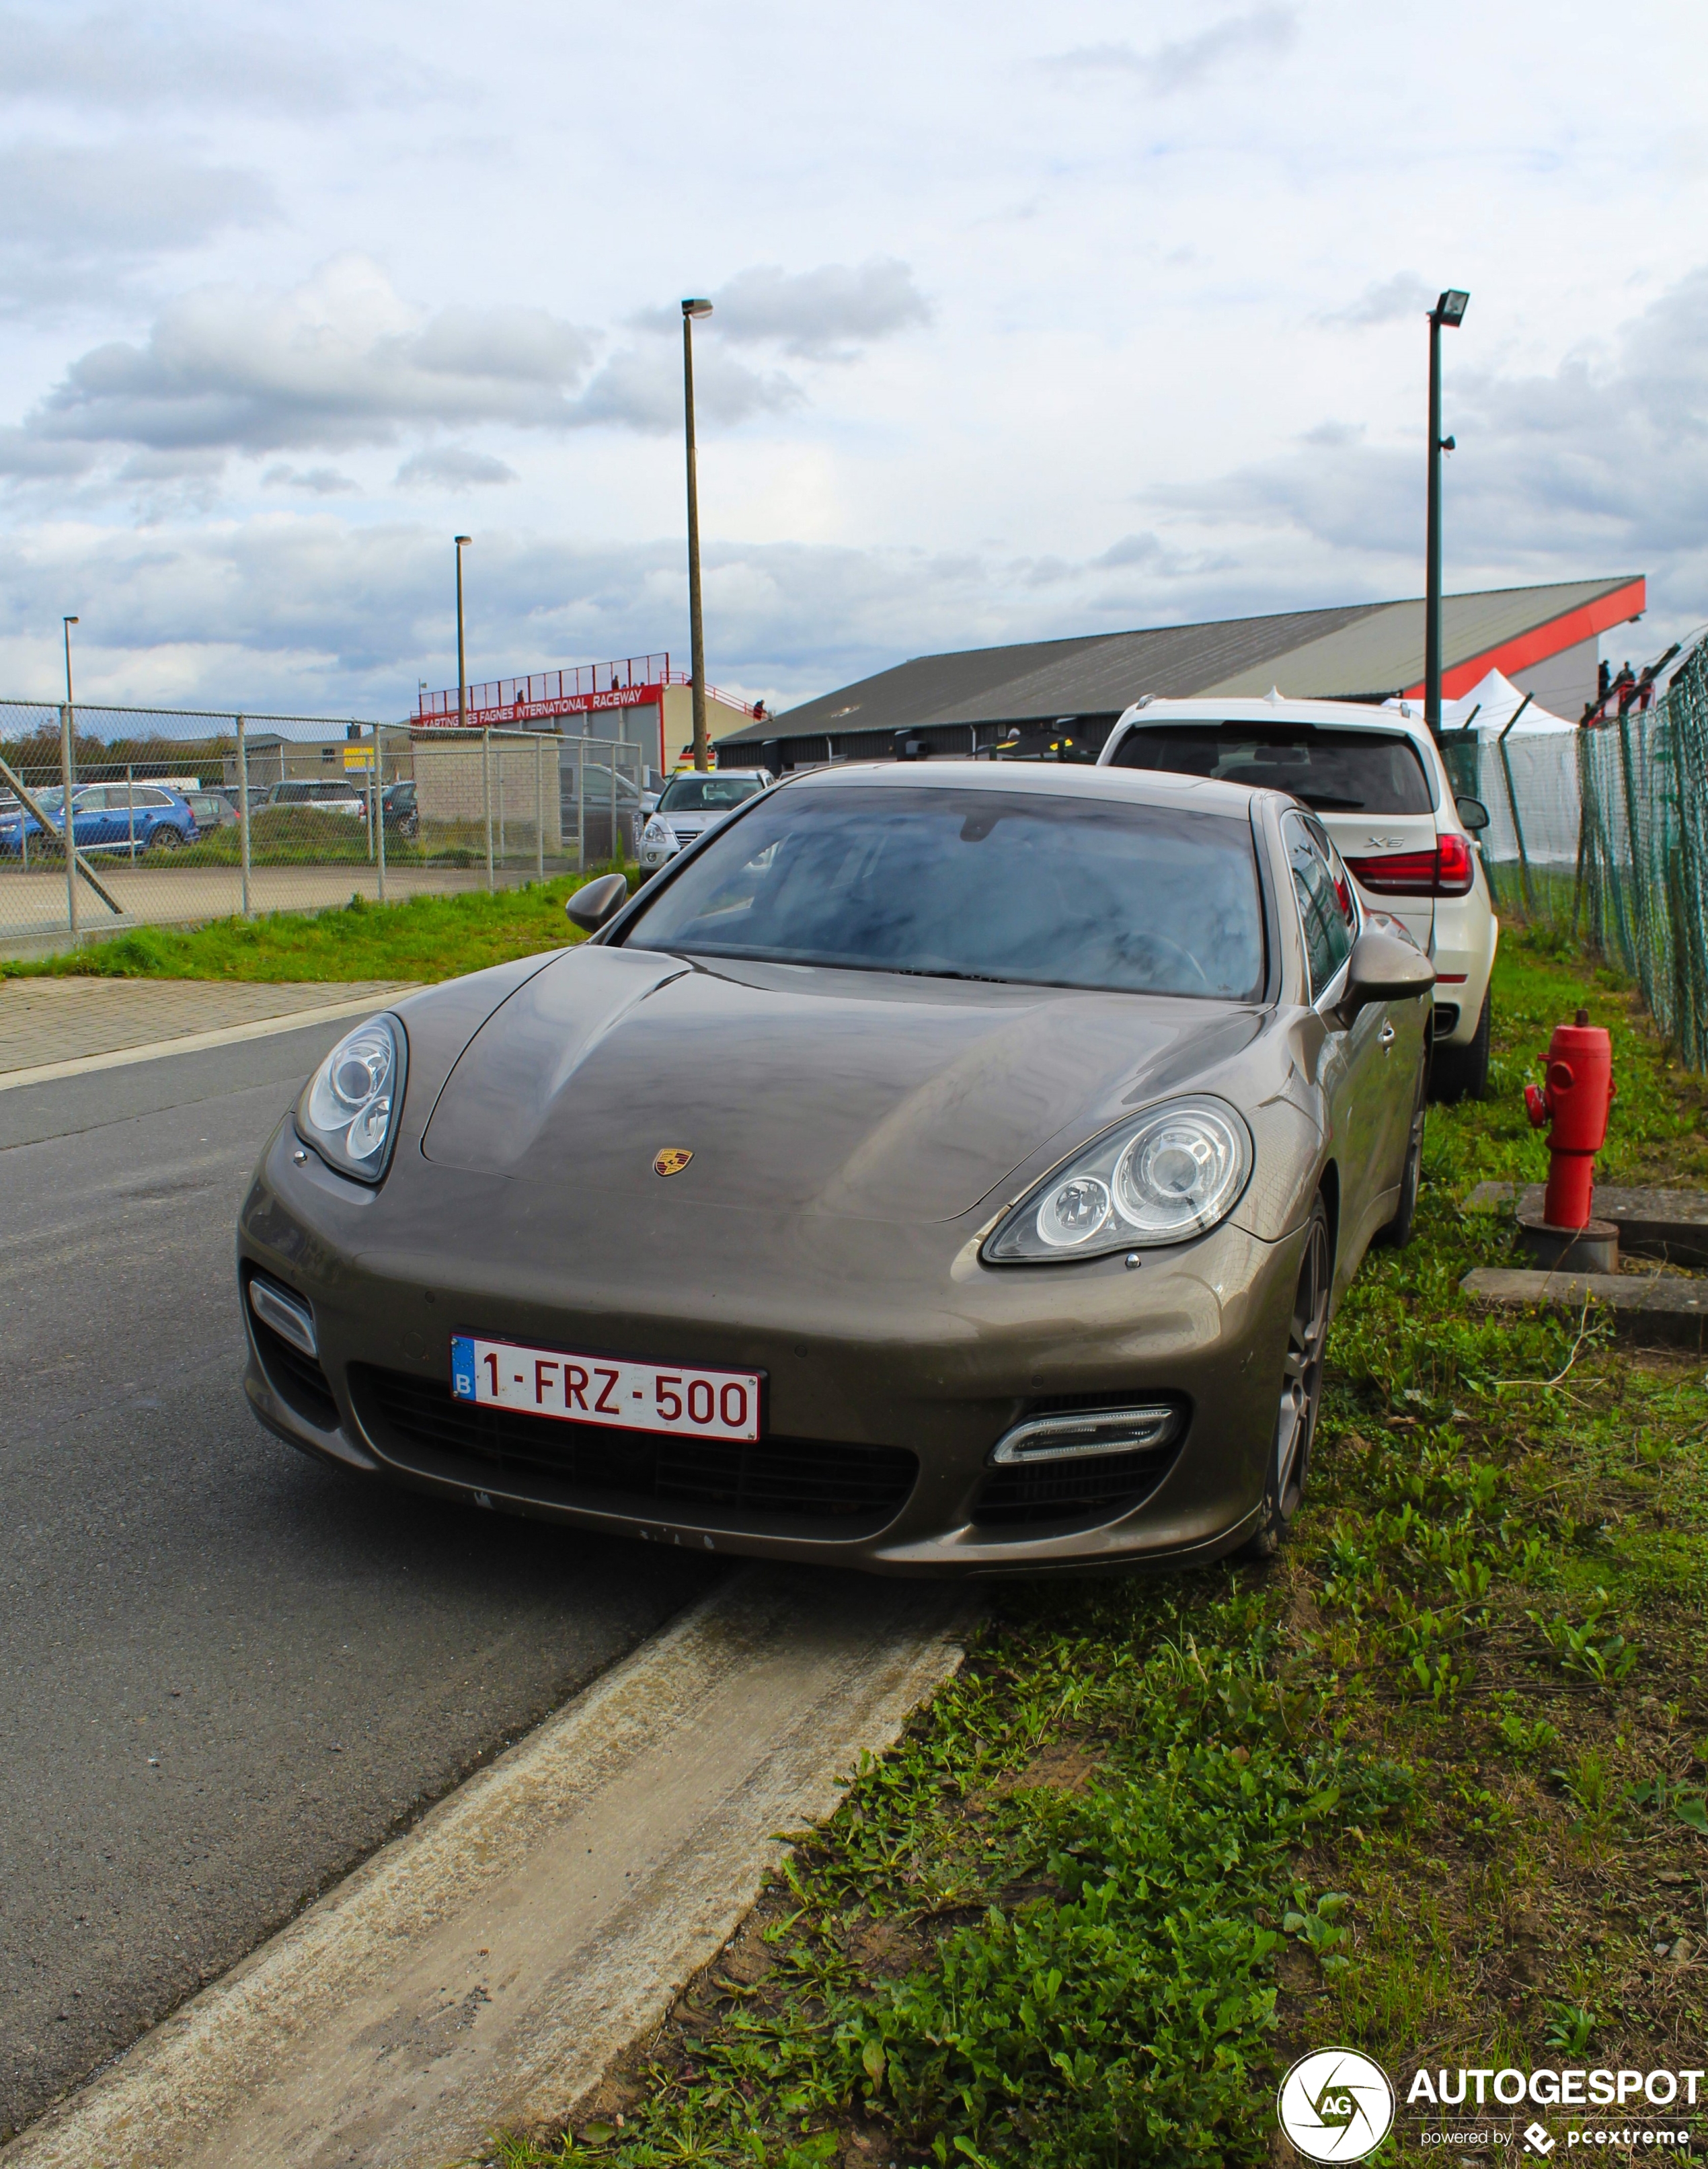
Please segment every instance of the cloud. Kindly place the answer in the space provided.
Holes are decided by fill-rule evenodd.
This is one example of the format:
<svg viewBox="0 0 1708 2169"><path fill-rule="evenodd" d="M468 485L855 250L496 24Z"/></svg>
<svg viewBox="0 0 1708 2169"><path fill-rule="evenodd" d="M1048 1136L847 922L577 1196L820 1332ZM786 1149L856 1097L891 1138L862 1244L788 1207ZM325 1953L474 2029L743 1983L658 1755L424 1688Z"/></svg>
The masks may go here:
<svg viewBox="0 0 1708 2169"><path fill-rule="evenodd" d="M333 259L302 285L285 293L205 286L168 304L143 344L110 343L83 354L23 424L22 437L33 442L84 447L91 461L104 447L140 447L159 454L216 450L253 453L392 444L404 428L499 422L526 428L568 426L578 418L567 393L584 373L594 349L587 334L542 310L509 306L479 311L451 307L430 317L403 302L372 260L350 253Z"/></svg>
<svg viewBox="0 0 1708 2169"><path fill-rule="evenodd" d="M778 265L755 265L744 269L713 292L713 317L696 346L697 390L702 343L708 351L718 343L777 344L789 355L814 360L851 360L862 345L932 320L931 305L918 288L910 265L895 258L873 258L857 266L828 264L803 273L789 273ZM681 326L676 311L649 308L632 318L637 328L675 333Z"/></svg>
<svg viewBox="0 0 1708 2169"><path fill-rule="evenodd" d="M51 6L0 6L0 50L5 56L0 99L109 108L129 115L141 108L217 102L220 106L327 114L350 104L354 83L398 74L405 67L394 54L346 54L338 61L294 28L291 35L276 36L232 22L231 11L131 6L80 10L56 0Z"/></svg>
<svg viewBox="0 0 1708 2169"><path fill-rule="evenodd" d="M831 264L792 274L776 266L755 266L742 271L714 294L715 320L723 338L740 343L776 342L789 354L812 359L847 359L862 344L931 321L931 311L908 264L894 258L874 258L856 267Z"/></svg>
<svg viewBox="0 0 1708 2169"><path fill-rule="evenodd" d="M1417 274L1403 271L1384 281L1372 283L1358 299L1343 308L1321 316L1317 321L1328 326L1364 328L1383 324L1428 312L1434 303L1438 290L1431 290Z"/></svg>
<svg viewBox="0 0 1708 2169"><path fill-rule="evenodd" d="M673 351L620 349L592 374L595 337L539 307L450 306L430 315L405 301L371 258L351 252L332 259L301 285L283 293L208 285L168 303L142 343L110 342L82 354L17 429L0 431L0 475L93 470L118 450L201 466L209 455L328 451L394 444L407 434L486 424L558 431L611 426L657 434L681 428L681 365ZM799 403L801 389L781 373L761 375L713 347L696 361L697 414L707 424L728 425ZM403 482L460 486L512 478L499 461L428 449L398 471Z"/></svg>
<svg viewBox="0 0 1708 2169"><path fill-rule="evenodd" d="M395 479L398 485L410 488L432 488L464 493L473 487L510 483L519 479L515 470L494 456L457 447L443 447L419 452L399 466Z"/></svg>
<svg viewBox="0 0 1708 2169"><path fill-rule="evenodd" d="M323 466L301 471L283 463L270 467L260 477L263 488L286 487L302 489L319 496L359 493L359 485L336 470Z"/></svg>
<svg viewBox="0 0 1708 2169"><path fill-rule="evenodd" d="M1051 56L1047 65L1062 71L1134 74L1153 91L1162 95L1196 88L1229 62L1281 57L1295 45L1299 33L1297 11L1293 7L1269 6L1221 19L1193 36L1167 41L1141 52L1126 42L1106 42Z"/></svg>
<svg viewBox="0 0 1708 2169"><path fill-rule="evenodd" d="M1571 354L1552 372L1518 375L1456 365L1448 383L1444 419L1460 445L1445 472L1446 538L1450 584L1472 585L1646 570L1662 621L1695 621L1701 615L1704 534L1708 534L1708 265L1693 269L1608 340ZM1287 552L1315 565L1320 590L1416 592L1421 588L1424 473L1421 428L1413 443L1367 443L1361 432L1331 424L1309 434L1305 448L1207 482L1147 492L1146 503L1173 520L1235 537L1249 565Z"/></svg>
<svg viewBox="0 0 1708 2169"><path fill-rule="evenodd" d="M674 349L644 350L618 350L589 382L571 417L576 426L618 426L654 434L680 432L683 426L682 364ZM696 423L733 426L761 413L784 412L800 404L805 397L799 386L781 371L759 375L707 342L697 344L694 359Z"/></svg>
<svg viewBox="0 0 1708 2169"><path fill-rule="evenodd" d="M0 302L28 309L34 318L79 295L111 304L113 278L162 252L195 248L229 228L254 229L277 220L280 211L271 186L260 175L243 168L198 163L146 142L76 147L38 142L14 144L0 152L0 200L7 208L0 226Z"/></svg>

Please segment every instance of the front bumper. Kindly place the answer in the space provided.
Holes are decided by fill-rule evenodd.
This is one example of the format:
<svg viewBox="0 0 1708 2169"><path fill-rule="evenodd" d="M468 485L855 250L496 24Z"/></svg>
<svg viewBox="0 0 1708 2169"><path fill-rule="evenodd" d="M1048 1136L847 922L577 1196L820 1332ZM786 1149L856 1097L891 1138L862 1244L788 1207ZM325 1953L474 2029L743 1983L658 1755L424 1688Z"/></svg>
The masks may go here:
<svg viewBox="0 0 1708 2169"><path fill-rule="evenodd" d="M358 1473L489 1507L674 1545L929 1576L1212 1559L1240 1543L1261 1511L1302 1233L1268 1244L1230 1225L1128 1270L1120 1255L1078 1265L992 1270L977 1263L975 1228L958 1223L917 1227L800 1215L785 1238L756 1244L753 1214L729 1213L708 1241L721 1275L632 1251L618 1234L599 1252L536 1228L521 1247L503 1218L510 1186L411 1159L402 1197L361 1191L319 1164L294 1165L287 1124L267 1151L239 1222L239 1276L262 1273L310 1303L319 1340L318 1365L290 1350L243 1305L250 1343L246 1390L262 1423L290 1442ZM768 1382L764 1438L742 1465L647 1435L470 1410L449 1395L451 1334L470 1330L542 1346L763 1371ZM1061 1407L1124 1406L1164 1397L1180 1410L1177 1433L1146 1461L1036 1463L1015 1475L990 1465L991 1448L1017 1421Z"/></svg>

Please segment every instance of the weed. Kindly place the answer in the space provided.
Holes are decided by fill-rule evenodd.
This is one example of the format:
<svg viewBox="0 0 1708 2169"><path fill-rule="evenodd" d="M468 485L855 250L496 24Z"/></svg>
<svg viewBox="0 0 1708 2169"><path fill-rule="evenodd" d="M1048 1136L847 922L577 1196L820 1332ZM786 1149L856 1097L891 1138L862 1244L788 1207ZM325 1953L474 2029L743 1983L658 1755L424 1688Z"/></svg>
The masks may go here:
<svg viewBox="0 0 1708 2169"><path fill-rule="evenodd" d="M1568 2004L1555 2005L1544 2030L1544 2038L1548 2047L1572 2054L1583 2054L1589 2049L1596 2024L1594 2014L1588 2009Z"/></svg>
<svg viewBox="0 0 1708 2169"><path fill-rule="evenodd" d="M1604 1688L1625 1681L1635 1666L1639 1653L1622 1633L1603 1634L1603 1619L1609 1601L1605 1591L1598 1588L1587 1619L1576 1628L1557 1613L1545 1623L1536 1612L1526 1612L1563 1671L1588 1679Z"/></svg>

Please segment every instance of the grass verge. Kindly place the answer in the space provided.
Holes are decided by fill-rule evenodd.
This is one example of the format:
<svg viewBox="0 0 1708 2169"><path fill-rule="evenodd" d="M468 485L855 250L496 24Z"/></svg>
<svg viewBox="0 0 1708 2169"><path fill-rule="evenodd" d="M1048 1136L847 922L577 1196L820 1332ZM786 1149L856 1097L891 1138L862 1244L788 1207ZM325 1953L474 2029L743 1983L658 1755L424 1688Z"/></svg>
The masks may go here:
<svg viewBox="0 0 1708 2169"><path fill-rule="evenodd" d="M1372 1255L1340 1312L1313 1488L1291 1544L1269 1568L1000 1589L969 1661L892 1753L863 1768L843 1808L800 1844L740 1933L563 2135L495 2141L501 2169L822 2163L1087 2169L1294 2158L1275 2133L1274 2085L1294 2057L1330 2043L1363 2045L1400 2081L1415 2066L1688 2066L1703 2058L1708 1928L1708 1410L1700 1358L1616 1349L1590 1321L1494 1320L1468 1311L1457 1288L1470 1265L1509 1261L1507 1227L1458 1205L1476 1180L1539 1179L1545 1156L1519 1100L1554 1024L1583 1003L1614 1031L1620 1095L1605 1178L1690 1182L1708 1175L1701 1090L1671 1064L1616 983L1572 959L1509 940L1496 987L1497 1051L1490 1100L1431 1115L1417 1233L1405 1253ZM1406 2108L1381 2159L1410 2156L1441 2111ZM1551 2115L1560 2152L1583 2112Z"/></svg>
<svg viewBox="0 0 1708 2169"><path fill-rule="evenodd" d="M380 907L353 896L349 905L313 914L280 913L248 921L234 916L183 931L147 926L72 952L36 961L0 961L0 978L52 975L281 982L394 979L435 982L583 938L563 916L566 898L600 869L515 888L417 898Z"/></svg>

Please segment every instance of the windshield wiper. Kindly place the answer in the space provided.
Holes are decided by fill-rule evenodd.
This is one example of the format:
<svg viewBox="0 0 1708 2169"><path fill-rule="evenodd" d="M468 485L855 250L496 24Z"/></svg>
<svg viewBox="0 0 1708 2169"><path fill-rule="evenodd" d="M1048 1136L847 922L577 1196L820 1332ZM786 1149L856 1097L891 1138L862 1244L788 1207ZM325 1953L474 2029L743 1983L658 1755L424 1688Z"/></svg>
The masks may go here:
<svg viewBox="0 0 1708 2169"><path fill-rule="evenodd" d="M1311 807L1320 808L1337 807L1351 810L1365 810L1368 802L1361 798L1340 796L1332 793L1300 790L1293 794Z"/></svg>

